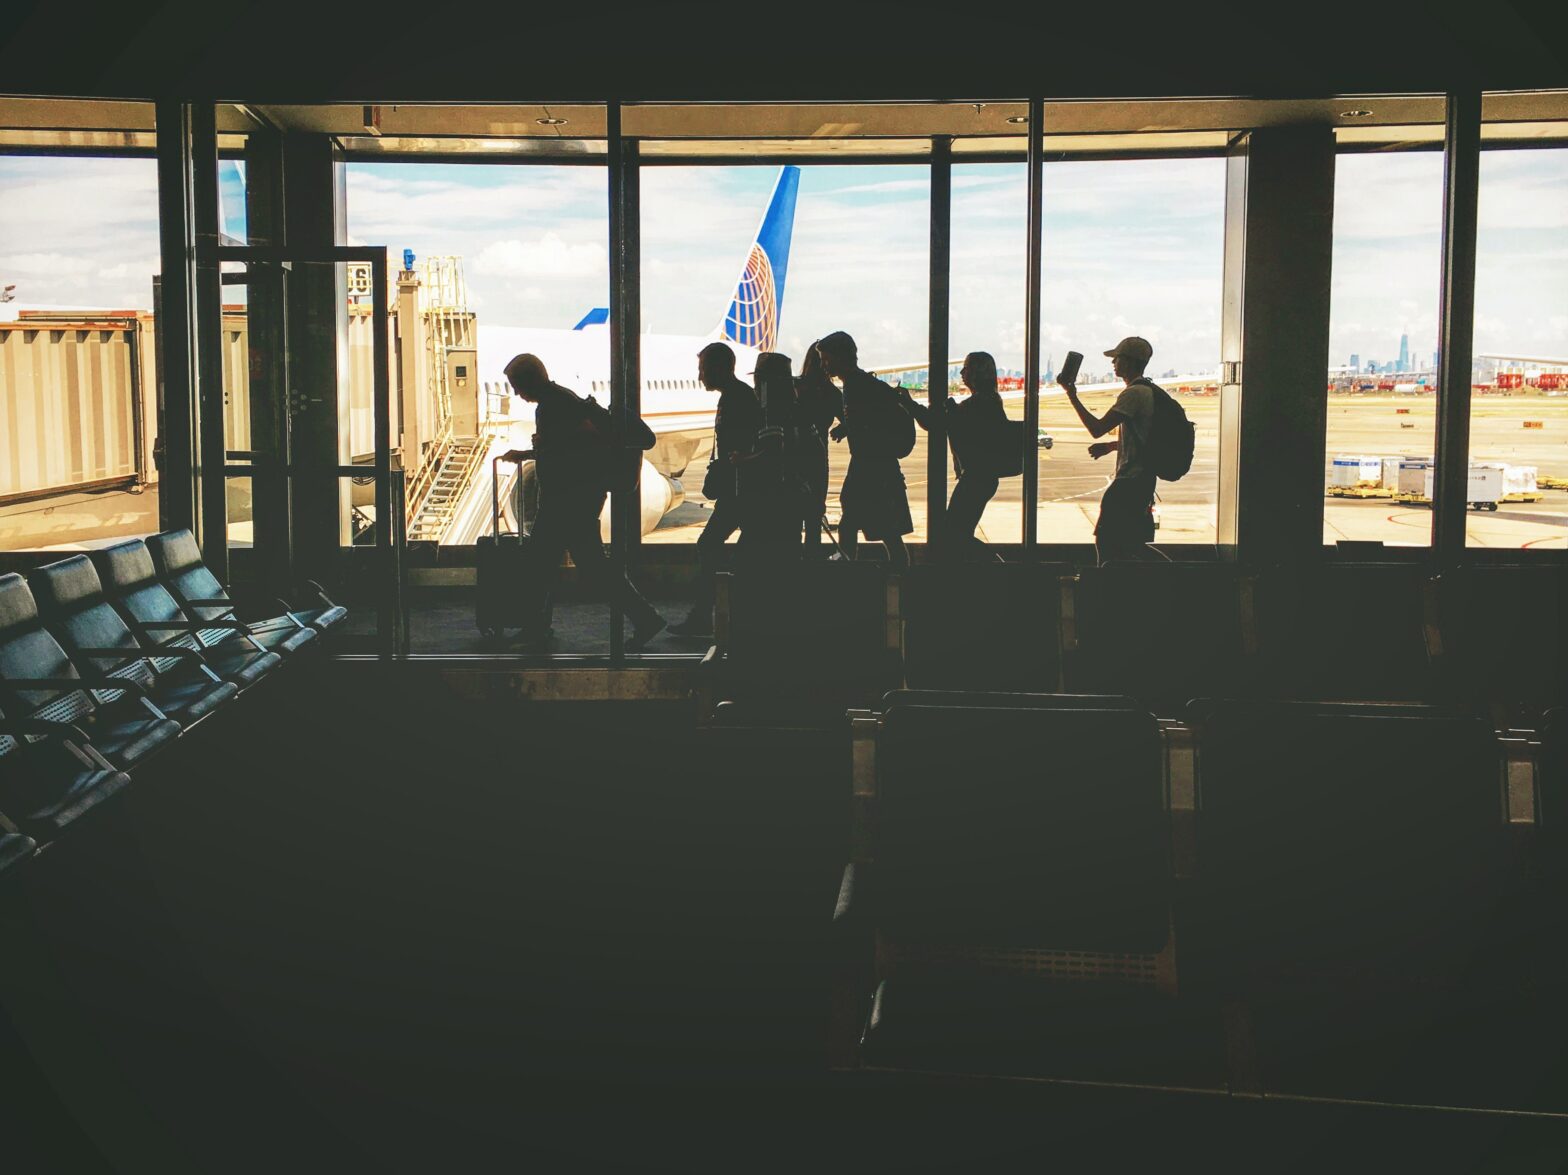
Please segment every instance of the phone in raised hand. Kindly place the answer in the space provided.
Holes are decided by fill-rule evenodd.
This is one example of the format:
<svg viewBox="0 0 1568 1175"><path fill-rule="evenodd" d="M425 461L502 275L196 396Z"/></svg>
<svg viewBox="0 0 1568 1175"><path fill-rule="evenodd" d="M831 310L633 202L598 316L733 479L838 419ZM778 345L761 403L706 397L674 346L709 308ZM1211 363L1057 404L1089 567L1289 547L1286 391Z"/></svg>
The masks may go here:
<svg viewBox="0 0 1568 1175"><path fill-rule="evenodd" d="M1076 383L1077 378L1083 358L1082 354L1075 351L1069 351L1056 378L1057 383L1064 386Z"/></svg>

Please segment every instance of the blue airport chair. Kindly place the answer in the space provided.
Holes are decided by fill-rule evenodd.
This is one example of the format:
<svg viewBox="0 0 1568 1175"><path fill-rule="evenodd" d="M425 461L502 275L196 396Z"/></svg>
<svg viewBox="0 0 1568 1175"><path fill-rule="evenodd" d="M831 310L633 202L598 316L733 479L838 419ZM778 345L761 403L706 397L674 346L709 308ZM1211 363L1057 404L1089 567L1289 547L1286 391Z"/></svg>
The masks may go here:
<svg viewBox="0 0 1568 1175"><path fill-rule="evenodd" d="M143 686L159 709L187 729L237 695L238 686L222 680L204 661L200 650L165 650L159 660L175 660L175 665L161 671L153 664L129 627L108 601L94 566L84 554L33 570L27 577L45 624L78 666L90 666L116 680L132 680Z"/></svg>
<svg viewBox="0 0 1568 1175"><path fill-rule="evenodd" d="M135 538L91 553L91 558L110 601L158 669L167 671L187 656L185 650L194 650L224 680L233 682L243 690L256 684L283 662L278 654L262 648L251 636L247 626L237 619L224 617L194 618L186 614L158 577L145 542Z"/></svg>

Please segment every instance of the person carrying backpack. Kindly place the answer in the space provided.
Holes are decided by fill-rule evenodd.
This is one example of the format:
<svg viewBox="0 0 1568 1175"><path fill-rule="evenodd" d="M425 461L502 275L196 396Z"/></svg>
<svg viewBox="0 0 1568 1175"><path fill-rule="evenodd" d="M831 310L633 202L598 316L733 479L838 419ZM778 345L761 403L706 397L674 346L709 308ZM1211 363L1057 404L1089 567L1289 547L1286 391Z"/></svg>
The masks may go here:
<svg viewBox="0 0 1568 1175"><path fill-rule="evenodd" d="M842 330L822 338L816 345L826 373L842 383L844 406L842 423L831 431L834 440L848 438L851 457L840 493L841 511L839 542L844 558L855 558L860 534L884 544L893 570L907 569L910 560L902 538L914 530L908 503L906 485L898 462L914 448L915 423L892 388L858 366L856 341Z"/></svg>
<svg viewBox="0 0 1568 1175"><path fill-rule="evenodd" d="M1161 388L1143 375L1152 355L1152 346L1143 338L1130 335L1104 354L1112 359L1114 372L1127 386L1103 417L1096 417L1080 401L1075 383L1062 382L1062 387L1086 429L1097 439L1113 429L1119 429L1118 440L1092 443L1088 451L1095 460L1113 451L1117 456L1115 476L1103 497L1095 533L1098 562L1103 563L1115 559L1149 559L1148 544L1154 539L1153 503L1157 477L1175 481L1191 467L1194 432L1180 406Z"/></svg>
<svg viewBox="0 0 1568 1175"><path fill-rule="evenodd" d="M605 599L617 595L634 631L625 644L628 652L638 652L667 625L664 618L623 574L618 574L604 553L599 520L609 489L625 487L632 459L640 461L640 454L629 455L612 444L610 414L595 402L551 381L542 360L528 353L516 355L505 367L505 375L516 395L536 406L533 449L508 452L506 459L513 462L534 458L539 488L539 504L531 535L537 554L539 578L528 607L529 619L521 637L526 649L541 652L551 649L551 600L563 553L569 551L582 579ZM644 425L637 430L639 446L652 440Z"/></svg>

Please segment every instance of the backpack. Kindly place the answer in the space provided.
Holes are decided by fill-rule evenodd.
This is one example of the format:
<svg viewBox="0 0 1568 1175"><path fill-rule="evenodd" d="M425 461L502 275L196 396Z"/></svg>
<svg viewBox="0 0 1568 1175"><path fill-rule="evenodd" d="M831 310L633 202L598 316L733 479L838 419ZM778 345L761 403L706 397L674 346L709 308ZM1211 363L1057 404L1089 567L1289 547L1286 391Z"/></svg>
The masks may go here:
<svg viewBox="0 0 1568 1175"><path fill-rule="evenodd" d="M1000 423L993 444L991 473L999 478L1018 476L1022 474L1024 461L1023 457L1025 432L1025 421L1008 419Z"/></svg>
<svg viewBox="0 0 1568 1175"><path fill-rule="evenodd" d="M1149 382L1154 402L1149 432L1145 442L1148 467L1162 480L1177 481L1190 470L1194 456L1195 442L1195 429L1182 408L1163 388Z"/></svg>
<svg viewBox="0 0 1568 1175"><path fill-rule="evenodd" d="M628 491L637 485L641 476L642 452L654 447L657 438L645 421L638 416L628 426L623 444L617 447L613 442L613 417L608 409L598 404L593 395L582 398L586 416L602 440L593 447L597 460L591 460L592 479L597 487L606 491Z"/></svg>
<svg viewBox="0 0 1568 1175"><path fill-rule="evenodd" d="M879 431L884 431L887 451L893 456L901 460L912 452L916 443L916 426L913 418L896 392L882 384L887 393L888 404L884 408L886 419L879 419Z"/></svg>

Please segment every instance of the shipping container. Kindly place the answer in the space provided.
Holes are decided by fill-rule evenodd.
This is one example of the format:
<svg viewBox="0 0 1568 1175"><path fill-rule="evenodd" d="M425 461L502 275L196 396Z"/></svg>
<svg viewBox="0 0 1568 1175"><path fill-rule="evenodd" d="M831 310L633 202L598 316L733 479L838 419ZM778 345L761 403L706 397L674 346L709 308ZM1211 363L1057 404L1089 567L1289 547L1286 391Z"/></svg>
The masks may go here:
<svg viewBox="0 0 1568 1175"><path fill-rule="evenodd" d="M151 324L133 312L110 318L46 315L0 324L0 503L24 501L74 491L136 485L152 480L151 446L156 410Z"/></svg>

